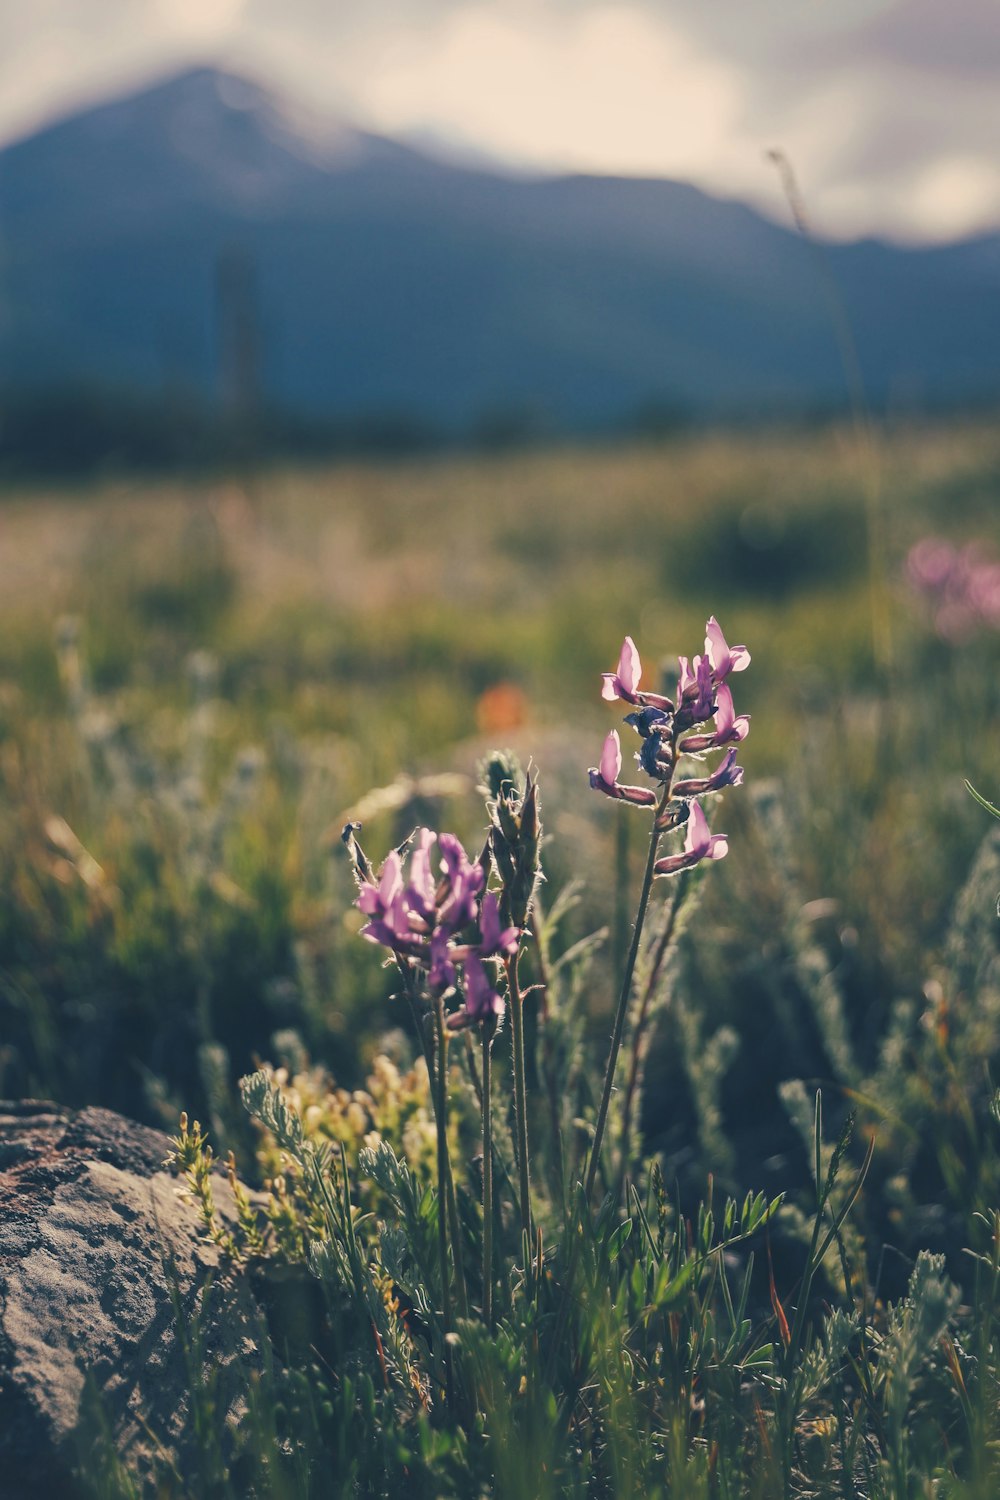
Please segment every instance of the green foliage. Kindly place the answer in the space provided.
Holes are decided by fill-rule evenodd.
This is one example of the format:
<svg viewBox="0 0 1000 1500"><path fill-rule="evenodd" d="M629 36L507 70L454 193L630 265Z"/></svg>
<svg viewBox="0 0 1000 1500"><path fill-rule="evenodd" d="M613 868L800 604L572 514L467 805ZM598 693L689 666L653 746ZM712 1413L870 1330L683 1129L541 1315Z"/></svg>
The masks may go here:
<svg viewBox="0 0 1000 1500"><path fill-rule="evenodd" d="M885 549L869 578L861 551L862 488L839 436L684 440L653 449L265 475L200 491L150 485L138 504L108 491L5 499L17 567L4 577L0 650L0 1086L173 1122L184 1105L207 1125L180 1131L176 1158L235 1274L266 1277L277 1308L238 1433L220 1436L210 1388L191 1375L204 1473L162 1478L163 1492L241 1495L551 1495L992 1497L997 1491L1000 989L1000 848L985 813L995 808L1000 642L985 634L968 647L936 639L900 581L906 546L933 523L959 540L984 528L998 464L993 430L886 434L880 444ZM398 978L356 934L352 878L336 840L345 821L364 820L367 847L390 848L421 822L441 822L481 849L484 817L468 796L488 733L515 747L485 768L492 859L532 930L521 959L533 1232L522 1239L507 1031L493 1048L494 1329L484 1326L478 1046L467 1033L451 1041L448 1136L455 1200L442 1206L468 1287L469 1317L444 1330L435 1121L423 1034L411 1034ZM728 861L653 915L636 971L593 1204L577 1197L593 1135L600 1070L637 876L636 850L598 825L582 773L607 723L581 706L626 628L666 651L712 610L754 649L745 805L725 804ZM545 774L547 883L538 885L533 805L518 767L531 753ZM131 1493L110 1449L90 1466L96 1494ZM872 651L873 590L889 625L890 657ZM264 1056L274 1065L251 1075L243 1114L233 1084Z"/></svg>

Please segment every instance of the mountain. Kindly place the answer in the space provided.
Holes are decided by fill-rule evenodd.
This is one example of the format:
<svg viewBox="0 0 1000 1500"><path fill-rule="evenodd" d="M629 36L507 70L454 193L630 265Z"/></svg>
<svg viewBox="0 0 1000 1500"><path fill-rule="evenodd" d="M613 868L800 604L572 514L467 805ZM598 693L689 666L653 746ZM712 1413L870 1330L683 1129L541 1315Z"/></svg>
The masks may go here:
<svg viewBox="0 0 1000 1500"><path fill-rule="evenodd" d="M396 411L457 431L491 413L528 411L554 430L613 425L648 405L708 415L842 404L846 387L830 305L831 286L850 322L871 399L955 403L1000 395L1000 235L934 248L903 248L871 240L813 251L796 235L747 208L675 182L578 175L529 179L455 165L348 125L303 118L251 82L201 68L74 116L0 152L0 386L11 392L85 381L138 393L175 389L239 399L240 389L294 412L345 418Z"/></svg>

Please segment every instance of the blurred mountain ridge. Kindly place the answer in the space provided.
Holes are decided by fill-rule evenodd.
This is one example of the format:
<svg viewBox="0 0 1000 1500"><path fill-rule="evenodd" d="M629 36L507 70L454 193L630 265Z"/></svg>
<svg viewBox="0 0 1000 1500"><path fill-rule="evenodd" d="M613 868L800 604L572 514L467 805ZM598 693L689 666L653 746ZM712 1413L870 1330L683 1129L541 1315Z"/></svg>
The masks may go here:
<svg viewBox="0 0 1000 1500"><path fill-rule="evenodd" d="M936 247L904 248L874 240L824 246L820 258L795 234L743 205L667 180L591 176L525 177L448 160L342 122L319 120L244 78L200 67L62 120L0 151L0 386L8 393L84 381L137 393L181 389L206 400L267 404L314 417L402 412L453 433L491 413L528 413L544 428L562 432L615 426L642 409L710 416L819 409L844 404L845 382L827 295L833 285L856 337L866 388L875 404L958 405L1000 395L1000 234Z"/></svg>

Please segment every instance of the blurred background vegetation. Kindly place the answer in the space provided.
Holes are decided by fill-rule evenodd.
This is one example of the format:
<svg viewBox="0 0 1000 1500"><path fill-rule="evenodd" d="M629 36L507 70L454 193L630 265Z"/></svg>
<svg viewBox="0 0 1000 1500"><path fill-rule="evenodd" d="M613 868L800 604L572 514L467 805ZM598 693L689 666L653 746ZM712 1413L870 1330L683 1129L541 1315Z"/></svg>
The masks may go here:
<svg viewBox="0 0 1000 1500"><path fill-rule="evenodd" d="M919 1164L928 1200L950 1170L961 1198L970 1132L982 1132L996 1054L996 853L961 895L989 823L963 782L997 798L1000 632L978 619L945 639L904 568L912 544L931 533L958 544L989 537L1000 485L1000 435L972 421L883 431L869 451L849 428L681 436L646 444L274 469L180 481L118 480L6 490L0 509L0 1092L109 1106L169 1126L182 1106L211 1121L221 1147L241 1143L232 1083L258 1059L322 1062L346 1086L358 1085L385 1033L407 1025L376 951L360 941L339 828L358 816L373 857L423 820L456 830L475 848L484 828L475 764L497 742L539 767L546 820L547 903L573 878L584 884L563 941L610 927L584 995L595 1039L607 1026L627 886L642 859L640 828L588 790L586 772L614 718L597 689L628 631L649 663L698 650L709 612L754 655L736 706L753 714L745 787L720 806L732 852L707 885L657 1029L642 1122L649 1146L665 1150L673 1175L703 1181L703 1171L777 1190L804 1167L790 1080L823 1083L881 1134L887 1182L905 1160ZM910 1229L922 1245L935 1239L919 1214Z"/></svg>

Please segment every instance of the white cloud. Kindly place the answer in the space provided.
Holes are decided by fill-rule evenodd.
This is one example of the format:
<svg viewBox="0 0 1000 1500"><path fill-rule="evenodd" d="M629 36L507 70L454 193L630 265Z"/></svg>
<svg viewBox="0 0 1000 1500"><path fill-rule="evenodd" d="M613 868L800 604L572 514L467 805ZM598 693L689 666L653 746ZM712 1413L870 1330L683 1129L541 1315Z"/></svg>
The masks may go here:
<svg viewBox="0 0 1000 1500"><path fill-rule="evenodd" d="M739 110L740 88L736 70L703 56L674 29L637 7L608 4L567 17L546 15L537 8L490 0L464 7L434 30L396 38L385 48L364 92L370 118L388 132L419 126L459 134L521 163L611 172L684 174L707 168L730 149L733 120Z"/></svg>
<svg viewBox="0 0 1000 1500"><path fill-rule="evenodd" d="M997 0L951 0L960 21L940 15L937 0L838 0L837 6L788 5L787 0L409 0L44 0L18 5L0 2L0 138L11 138L50 114L125 88L154 73L213 58L278 83L290 96L391 133L434 135L526 166L685 177L710 190L745 197L775 215L785 212L776 180L762 154L779 145L793 161L815 227L840 236L872 232L941 238L1000 222L1000 160L992 149L1000 136L1000 46L988 46Z"/></svg>

